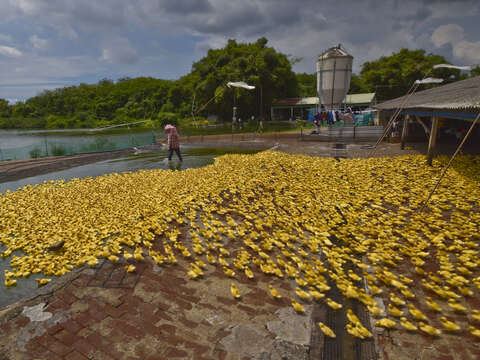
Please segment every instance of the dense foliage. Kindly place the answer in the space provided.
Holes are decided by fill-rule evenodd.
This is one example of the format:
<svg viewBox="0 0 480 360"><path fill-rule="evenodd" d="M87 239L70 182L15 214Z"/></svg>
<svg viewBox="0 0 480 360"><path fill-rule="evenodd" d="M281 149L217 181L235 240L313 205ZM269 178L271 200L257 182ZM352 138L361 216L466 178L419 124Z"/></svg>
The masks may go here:
<svg viewBox="0 0 480 360"><path fill-rule="evenodd" d="M395 53L388 57L382 57L378 60L364 63L360 73L359 85L365 90L377 93L377 100L383 100L392 99L404 95L410 88L415 80L428 76L446 79L446 82L451 82L459 80L465 77L465 75L461 75L459 70L453 69L431 69L435 64L448 63L448 61L442 56L431 54L426 54L424 50L414 50L402 49L397 53ZM435 85L421 85L420 90Z"/></svg>
<svg viewBox="0 0 480 360"><path fill-rule="evenodd" d="M45 91L23 102L12 105L0 98L0 128L88 128L150 119L141 126L155 126L170 122L178 123L190 118L193 110L202 120L210 115L217 115L220 121L230 121L232 117L232 107L237 106L237 117L245 119L262 115L268 116L271 103L275 100L288 97L307 97L316 95L316 75L304 73L295 74L292 70L292 65L296 60L267 46L267 39L261 38L252 43L238 43L231 39L223 49L210 49L206 56L192 65L191 72L175 81L141 77L132 79L125 78L114 81L105 78L96 84L84 84ZM442 78L449 82L456 81L467 76L454 69L439 69L431 71L433 64L448 63L444 57L432 54L426 54L424 50L414 50L402 49L397 53L363 64L360 75L352 74L350 93L375 92L379 101L397 97L406 93L414 81L427 75ZM228 81L242 81L255 86L254 90L225 87ZM480 75L480 66L471 71L471 76ZM421 89L433 85L422 85Z"/></svg>
<svg viewBox="0 0 480 360"><path fill-rule="evenodd" d="M316 96L317 92L316 85L316 74L298 73L296 75L298 86L298 96L301 97L312 97Z"/></svg>

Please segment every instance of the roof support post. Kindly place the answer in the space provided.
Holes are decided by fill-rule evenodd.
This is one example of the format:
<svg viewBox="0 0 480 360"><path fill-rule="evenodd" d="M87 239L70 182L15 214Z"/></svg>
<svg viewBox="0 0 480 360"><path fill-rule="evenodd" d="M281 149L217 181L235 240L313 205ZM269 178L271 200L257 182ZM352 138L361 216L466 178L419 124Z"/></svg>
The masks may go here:
<svg viewBox="0 0 480 360"><path fill-rule="evenodd" d="M432 162L433 156L435 149L437 134L439 120L438 117L434 116L433 118L432 116L432 125L430 133L430 134L427 157L427 164L431 166L432 166Z"/></svg>
<svg viewBox="0 0 480 360"><path fill-rule="evenodd" d="M291 109L291 115L290 117L293 121L294 117L294 110L292 106Z"/></svg>
<svg viewBox="0 0 480 360"><path fill-rule="evenodd" d="M401 150L404 150L405 146L405 141L408 130L408 126L410 117L410 115L406 115L404 118L402 131L401 138Z"/></svg>

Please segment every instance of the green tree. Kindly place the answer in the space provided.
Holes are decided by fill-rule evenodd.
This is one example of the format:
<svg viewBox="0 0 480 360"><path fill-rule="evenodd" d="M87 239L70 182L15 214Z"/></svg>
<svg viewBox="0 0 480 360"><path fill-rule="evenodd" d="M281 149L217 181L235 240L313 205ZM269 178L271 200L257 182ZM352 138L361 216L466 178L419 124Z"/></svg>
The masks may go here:
<svg viewBox="0 0 480 360"><path fill-rule="evenodd" d="M7 118L11 116L11 109L7 100L3 99L0 98L0 118Z"/></svg>
<svg viewBox="0 0 480 360"><path fill-rule="evenodd" d="M471 70L470 75L471 77L478 76L480 75L480 65L478 66L477 66Z"/></svg>
<svg viewBox="0 0 480 360"><path fill-rule="evenodd" d="M358 75L352 73L351 78L350 85L349 94L355 94L362 93L371 92L374 90L373 89L366 85L364 82L362 77Z"/></svg>
<svg viewBox="0 0 480 360"><path fill-rule="evenodd" d="M317 96L316 79L316 74L298 73L296 74L296 78L298 85L298 93L299 97L312 97Z"/></svg>
<svg viewBox="0 0 480 360"><path fill-rule="evenodd" d="M448 63L448 61L442 56L431 54L426 54L424 50L417 50L401 49L399 52L387 57L382 57L378 60L364 63L361 70L361 80L369 91L375 91L377 94L377 99L381 101L398 97L406 94L411 87L415 80L424 78L426 75L446 79L451 82L461 79L460 71L455 69L432 69L435 64ZM421 85L421 89L425 89L434 85Z"/></svg>
<svg viewBox="0 0 480 360"><path fill-rule="evenodd" d="M291 64L287 55L278 52L274 49L267 46L268 41L263 37L252 43L238 43L234 40L229 40L226 46L222 49L211 49L204 58L193 64L191 73L183 77L173 86L169 95L169 104L173 104L174 110L167 106L164 111L174 111L188 116L191 112L191 106L194 94L196 104L204 104L216 95L215 100L202 112L203 116L213 113L218 115L221 119L230 120L232 116L232 109L234 105L238 108L238 116L245 119L251 115L268 114L271 102L280 98L296 96L298 92L297 78L291 68ZM256 89L251 91L240 88L226 88L226 83L230 81L244 81L256 87Z"/></svg>

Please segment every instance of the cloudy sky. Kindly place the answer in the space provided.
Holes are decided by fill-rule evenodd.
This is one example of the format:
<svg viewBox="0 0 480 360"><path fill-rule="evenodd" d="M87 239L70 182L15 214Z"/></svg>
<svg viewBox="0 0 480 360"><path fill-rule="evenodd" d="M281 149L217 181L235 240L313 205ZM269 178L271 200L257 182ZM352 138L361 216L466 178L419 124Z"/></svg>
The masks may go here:
<svg viewBox="0 0 480 360"><path fill-rule="evenodd" d="M480 0L474 0L186 0L0 0L0 98L13 99L25 99L45 90L84 82L93 83L103 78L117 79L123 77L149 76L168 79L175 79L189 72L193 62L204 56L209 48L221 48L229 38L249 42L263 36L267 37L271 46L284 53L303 58L294 68L297 72L314 72L316 55L339 42L354 56L354 72L359 71L363 62L396 52L403 47L414 49L420 48L444 56L454 64L480 64Z"/></svg>

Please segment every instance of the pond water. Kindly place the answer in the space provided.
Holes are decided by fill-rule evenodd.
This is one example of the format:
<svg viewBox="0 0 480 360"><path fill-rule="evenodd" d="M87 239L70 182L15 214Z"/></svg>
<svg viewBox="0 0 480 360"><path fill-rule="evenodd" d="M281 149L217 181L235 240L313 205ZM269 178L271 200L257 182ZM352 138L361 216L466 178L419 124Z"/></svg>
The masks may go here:
<svg viewBox="0 0 480 360"><path fill-rule="evenodd" d="M9 160L15 160L48 156L54 156L71 155L81 153L116 150L148 145L152 144L156 138L165 138L166 134L160 129L118 128L109 130L89 129L41 130L0 130L0 161ZM214 126L198 127L179 127L180 136L199 135L210 135L217 134L254 132L257 128L255 124L247 124L240 129L234 129L228 124L218 124ZM264 131L282 131L289 130L295 127L295 123L290 123L285 122L266 122Z"/></svg>
<svg viewBox="0 0 480 360"><path fill-rule="evenodd" d="M141 152L127 156L75 167L69 169L58 171L10 182L0 183L0 193L4 193L7 190L15 191L26 185L33 185L42 183L46 181L62 179L68 180L73 178L94 177L115 172L119 173L127 171L134 171L144 169L170 169L174 171L190 168L198 168L213 163L215 157L229 153L239 153L246 154L255 153L261 150L222 148L215 148L211 149L182 146L182 150L183 162L180 162L174 153L172 161L167 161L167 149ZM3 285L5 280L4 273L5 270L11 270L10 264L10 260L13 255L21 256L21 252L16 252L4 259L0 256L0 309L3 307L13 303L24 297L33 293L37 288L36 278L46 278L42 275L32 275L27 278L17 279L17 285L12 287L7 288ZM5 246L0 243L0 252L6 250Z"/></svg>
<svg viewBox="0 0 480 360"><path fill-rule="evenodd" d="M115 150L129 148L136 146L150 145L160 133L150 130L134 131L129 129L104 132L96 132L83 129L78 131L72 130L41 131L35 130L27 130L23 131L11 130L0 130L0 161L5 160L15 160L48 156L59 156L90 152Z"/></svg>

